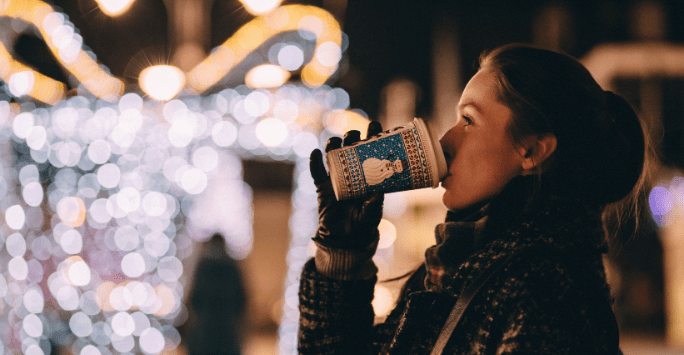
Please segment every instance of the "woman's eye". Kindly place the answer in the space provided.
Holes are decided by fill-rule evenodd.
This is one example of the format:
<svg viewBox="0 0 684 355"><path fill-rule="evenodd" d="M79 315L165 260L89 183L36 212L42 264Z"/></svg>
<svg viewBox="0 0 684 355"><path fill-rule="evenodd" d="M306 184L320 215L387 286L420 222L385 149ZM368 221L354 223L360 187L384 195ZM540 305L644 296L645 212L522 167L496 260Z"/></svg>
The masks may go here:
<svg viewBox="0 0 684 355"><path fill-rule="evenodd" d="M473 124L473 120L469 117L465 116L462 116L462 117L465 122L464 126L472 125Z"/></svg>

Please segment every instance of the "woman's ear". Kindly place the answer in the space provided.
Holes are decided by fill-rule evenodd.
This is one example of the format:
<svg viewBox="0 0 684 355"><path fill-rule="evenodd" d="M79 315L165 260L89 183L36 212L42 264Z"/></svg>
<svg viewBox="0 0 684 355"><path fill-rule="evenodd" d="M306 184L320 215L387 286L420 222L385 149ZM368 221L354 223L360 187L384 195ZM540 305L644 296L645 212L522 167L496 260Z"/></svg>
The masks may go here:
<svg viewBox="0 0 684 355"><path fill-rule="evenodd" d="M539 166L547 159L551 156L556 149L557 141L556 137L551 134L545 134L530 139L523 148L523 156L522 167L525 171L525 173L531 173L531 170Z"/></svg>

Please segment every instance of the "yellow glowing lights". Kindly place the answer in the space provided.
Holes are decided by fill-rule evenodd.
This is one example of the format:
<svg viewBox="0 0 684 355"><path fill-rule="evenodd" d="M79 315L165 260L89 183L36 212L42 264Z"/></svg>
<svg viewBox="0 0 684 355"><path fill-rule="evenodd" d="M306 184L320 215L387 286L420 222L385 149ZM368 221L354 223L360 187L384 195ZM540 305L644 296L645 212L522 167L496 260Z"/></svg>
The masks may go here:
<svg viewBox="0 0 684 355"><path fill-rule="evenodd" d="M123 82L109 74L87 53L82 49L83 42L82 38L63 14L55 12L48 4L39 0L30 0L12 1L4 0L0 6L0 16L22 20L32 24L37 28L48 47L63 67L72 74L75 79L81 83L81 87L94 95L107 101L114 102L120 97L124 89ZM14 59L13 54L5 45L12 45L21 34L12 29L5 28L2 32L7 34L7 42L0 44L0 77L4 81L9 83L12 77L19 74L14 80L14 89L10 92L16 96L26 95L49 104L55 104L65 97L66 85L53 79L43 75Z"/></svg>
<svg viewBox="0 0 684 355"><path fill-rule="evenodd" d="M86 339L97 324L117 333L109 345L119 352L131 352L118 337L135 335L140 349L149 354L172 350L175 334L170 325L157 329L151 327L131 333L131 318L143 317L172 319L181 308L180 284L183 267L174 250L190 239L169 227L180 210L183 196L205 193L207 182L223 164L229 150L257 151L279 160L304 158L319 145L319 131L357 128L364 133L368 120L359 111L347 111L349 98L324 84L337 68L341 55L342 32L331 14L313 6L293 5L272 8L245 26L187 74L171 66L167 72L147 81L141 72L140 85L148 97L129 94L123 97L124 83L111 75L83 46L83 40L66 15L57 12L40 0L0 0L0 16L32 23L82 95L65 99L66 86L17 61L10 45L19 35L9 24L5 30L9 40L0 43L0 75L12 95L29 97L57 106L52 109L29 112L31 106L0 101L0 123L10 126L16 138L24 139L36 164L47 162L64 173L55 179L76 189L67 193L44 187L23 169L20 193L26 204L10 206L3 213L5 225L16 233L15 240L42 227L43 217L39 205L49 202L54 212L52 236L39 236L22 248L31 248L33 260L23 259L24 249L11 250L4 277L0 274L0 295L5 277L15 290L47 279L48 290L62 311L72 312L71 329L76 336ZM209 88L215 89L235 67L247 64L245 59L280 33L298 34L303 40L317 42L315 51L306 46L283 45L267 59L276 64L255 68L245 77L245 84L256 91L251 92L245 87L224 90L208 98L214 109L198 111L193 98L187 101L173 100L180 91L204 94ZM242 259L251 251L251 220L246 223L227 221L242 237L232 237L232 247ZM36 276L36 264L59 259L66 258L55 273ZM33 338L41 335L40 317L26 316L23 330ZM251 189L240 181L226 190L251 202ZM231 149L197 148L199 140L210 137L217 146ZM195 150L192 159L173 156L179 146ZM95 243L85 233L85 227L106 231ZM142 185L154 171L162 180L157 187ZM286 84L291 72L300 71L303 83ZM169 101L150 110L143 103L151 99ZM139 153L140 169L131 170L134 158L129 152ZM386 305L391 305L391 293L376 297ZM91 344L77 350L86 355L96 350ZM203 225L191 210L187 217L199 226ZM29 303L26 309L39 314L38 303ZM310 186L309 178L300 177L299 186ZM0 188L0 199L13 193ZM341 124L336 128L323 125L323 121ZM249 213L249 208L240 208L232 214ZM143 73L153 78L157 67ZM236 167L229 174L241 175ZM9 181L0 177L0 187ZM383 246L389 241L383 231ZM0 311L10 304L0 302ZM78 254L83 252L88 256L84 261ZM147 133L150 139L136 140ZM143 230L132 227L145 223ZM140 278L136 281L123 281L128 278ZM99 271L106 265L106 275ZM292 233L308 233L302 229Z"/></svg>
<svg viewBox="0 0 684 355"><path fill-rule="evenodd" d="M154 99L164 101L170 100L178 94L185 84L185 74L179 69L173 66L165 65L158 65L156 66L148 67L141 72L139 80L142 90L147 94Z"/></svg>
<svg viewBox="0 0 684 355"><path fill-rule="evenodd" d="M282 0L240 0L243 5L248 12L254 15L261 15L269 12L273 10L279 6Z"/></svg>
<svg viewBox="0 0 684 355"><path fill-rule="evenodd" d="M339 52L342 40L342 33L338 23L331 14L317 7L302 5L285 5L274 10L265 15L257 17L242 27L231 37L222 44L213 50L212 54L190 71L189 76L191 86L200 93L204 92L216 83L268 39L283 32L298 31L302 37L308 40L316 40L316 49L312 59L303 67L301 76L304 84L310 87L317 87L324 84L337 68L337 62L341 56Z"/></svg>
<svg viewBox="0 0 684 355"><path fill-rule="evenodd" d="M96 0L101 11L107 15L111 17L119 16L124 13L130 8L134 1L135 0Z"/></svg>
<svg viewBox="0 0 684 355"><path fill-rule="evenodd" d="M55 104L64 97L66 89L65 85L33 70L17 61L13 60L11 55L1 42L0 45L0 78L9 84L11 93L16 96L30 95L40 101L50 104Z"/></svg>
<svg viewBox="0 0 684 355"><path fill-rule="evenodd" d="M309 87L317 87L324 84L337 68L341 55L342 32L338 23L331 14L315 6L297 5L280 6L280 0L256 1L244 1L246 8L259 16L245 25L188 73L190 86L201 94L217 83L250 54L270 38L284 32L298 31L305 40L316 40L316 49L310 62L301 68L301 81ZM34 24L59 62L80 83L79 90L83 89L106 101L115 102L124 92L123 81L112 76L93 59L83 48L83 39L64 15L55 11L42 0L9 1L4 0L0 9L0 16L20 19ZM66 88L64 84L41 74L17 61L4 43L0 43L0 79L11 84L11 93L16 96L29 96L49 104L55 104L65 97ZM143 83L141 72L141 85L148 95L159 100L169 100L185 87L185 74L174 70L162 83L159 79ZM289 74L276 67L265 67L254 70L246 79L251 87L276 87L289 80ZM135 0L97 0L101 10L111 16L125 12ZM9 43L17 40L19 34L9 29ZM158 68L149 72L157 74ZM262 74L265 70L272 74Z"/></svg>
<svg viewBox="0 0 684 355"><path fill-rule="evenodd" d="M273 88L281 86L289 80L291 74L286 70L278 65L264 64L251 69L247 74L245 78L245 84L254 89L263 88Z"/></svg>
<svg viewBox="0 0 684 355"><path fill-rule="evenodd" d="M369 119L356 112L347 110L336 109L328 113L324 119L328 130L335 134L340 135L349 130L356 130L360 131L362 136L365 136Z"/></svg>

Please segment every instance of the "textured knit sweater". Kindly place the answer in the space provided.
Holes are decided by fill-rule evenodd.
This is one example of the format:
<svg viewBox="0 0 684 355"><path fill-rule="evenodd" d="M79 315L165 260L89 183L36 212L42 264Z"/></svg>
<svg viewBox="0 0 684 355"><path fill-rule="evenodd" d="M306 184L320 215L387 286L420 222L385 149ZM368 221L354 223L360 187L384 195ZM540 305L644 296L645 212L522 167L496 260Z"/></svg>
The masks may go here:
<svg viewBox="0 0 684 355"><path fill-rule="evenodd" d="M300 306L299 350L301 354L429 354L456 300L472 282L496 261L514 254L513 258L482 288L469 305L446 345L444 354L618 354L618 331L601 257L606 251L599 207L570 199L540 198L530 205L525 197L529 192L529 179L514 180L495 201L467 218L449 213L445 223L436 227L437 244L427 250L425 264L408 279L394 309L383 323L374 325L374 313L371 304L376 278L361 280L340 280L327 277L319 273L313 260L307 263L302 272L299 297Z"/></svg>

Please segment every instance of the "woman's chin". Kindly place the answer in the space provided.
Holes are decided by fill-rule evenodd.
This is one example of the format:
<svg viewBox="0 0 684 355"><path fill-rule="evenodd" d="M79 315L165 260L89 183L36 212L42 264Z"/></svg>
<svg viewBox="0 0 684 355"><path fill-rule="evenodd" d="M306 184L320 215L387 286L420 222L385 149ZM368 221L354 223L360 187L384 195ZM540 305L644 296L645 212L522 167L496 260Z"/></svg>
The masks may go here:
<svg viewBox="0 0 684 355"><path fill-rule="evenodd" d="M455 203L447 191L445 191L442 197L442 201L444 205L448 210L453 211L457 211L459 208L458 204Z"/></svg>

